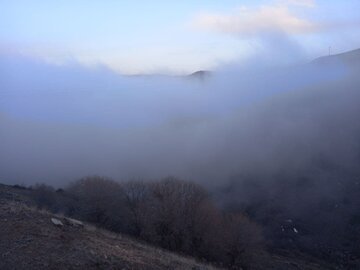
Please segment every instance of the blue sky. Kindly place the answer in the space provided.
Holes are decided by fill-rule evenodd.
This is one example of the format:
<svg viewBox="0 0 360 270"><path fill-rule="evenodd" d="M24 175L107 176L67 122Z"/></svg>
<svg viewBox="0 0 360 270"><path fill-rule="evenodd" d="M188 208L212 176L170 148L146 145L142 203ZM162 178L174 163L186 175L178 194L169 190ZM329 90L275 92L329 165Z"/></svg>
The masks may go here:
<svg viewBox="0 0 360 270"><path fill-rule="evenodd" d="M40 1L0 0L0 50L4 52L21 53L55 64L65 64L75 61L86 66L104 65L117 72L129 74L138 73L186 73L202 69L213 69L222 64L233 61L240 61L252 55L267 44L266 38L280 32L299 46L307 57L314 57L327 51L328 46L332 46L334 52L340 52L360 47L360 1L299 0L239 1L230 0L166 1L125 1L114 0Z"/></svg>

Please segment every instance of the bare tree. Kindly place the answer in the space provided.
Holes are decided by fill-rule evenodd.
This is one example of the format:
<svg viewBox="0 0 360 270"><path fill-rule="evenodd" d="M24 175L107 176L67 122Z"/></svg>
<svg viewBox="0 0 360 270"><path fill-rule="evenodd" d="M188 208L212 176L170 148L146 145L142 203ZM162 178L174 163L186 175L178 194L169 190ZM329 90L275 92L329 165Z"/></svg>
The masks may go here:
<svg viewBox="0 0 360 270"><path fill-rule="evenodd" d="M107 178L96 176L84 178L73 183L66 189L78 202L78 211L74 214L88 221L101 225L107 228L116 231L122 231L125 225L124 215L124 204L125 196L122 188L120 184Z"/></svg>
<svg viewBox="0 0 360 270"><path fill-rule="evenodd" d="M150 185L140 180L132 180L122 184L125 196L125 205L127 210L127 214L128 226L127 232L132 235L136 236L140 236L143 231L143 224L146 223L146 214L148 211L147 209L151 194L150 193Z"/></svg>

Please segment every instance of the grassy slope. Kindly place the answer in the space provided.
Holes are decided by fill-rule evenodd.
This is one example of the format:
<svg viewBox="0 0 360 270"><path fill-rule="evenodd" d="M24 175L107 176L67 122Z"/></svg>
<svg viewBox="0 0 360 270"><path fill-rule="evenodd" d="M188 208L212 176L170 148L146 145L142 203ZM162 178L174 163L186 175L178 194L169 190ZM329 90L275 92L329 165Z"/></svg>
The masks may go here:
<svg viewBox="0 0 360 270"><path fill-rule="evenodd" d="M0 269L109 269L215 269L210 266L201 264L192 259L184 257L140 243L127 237L101 230L89 225L78 227L67 224L64 217L56 216L45 211L39 211L22 203L27 191L12 192L11 188L0 186ZM61 227L57 227L51 223L51 217L56 217L65 224Z"/></svg>
<svg viewBox="0 0 360 270"><path fill-rule="evenodd" d="M196 269L200 270L215 269L215 267L199 263L193 259L184 257L161 249L155 248L120 234L115 234L87 224L83 227L76 227L66 223L66 218L49 213L45 211L40 211L31 206L32 202L29 196L32 190L20 189L0 184L0 269L25 269L29 270L36 269L139 269ZM328 265L301 254L273 254L268 257L254 269L294 270L299 269L305 270L326 269L335 269ZM61 227L54 226L51 221L52 216L59 219L65 224Z"/></svg>

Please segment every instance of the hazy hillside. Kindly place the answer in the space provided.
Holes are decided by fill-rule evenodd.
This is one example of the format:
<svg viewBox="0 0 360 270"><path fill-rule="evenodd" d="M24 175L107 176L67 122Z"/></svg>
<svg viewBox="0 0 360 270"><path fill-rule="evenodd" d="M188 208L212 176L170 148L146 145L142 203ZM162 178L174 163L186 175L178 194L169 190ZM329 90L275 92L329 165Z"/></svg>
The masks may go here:
<svg viewBox="0 0 360 270"><path fill-rule="evenodd" d="M331 55L319 58L314 60L315 61L312 62L321 64L342 63L357 69L359 68L360 56L360 49L357 49L352 51L339 54Z"/></svg>
<svg viewBox="0 0 360 270"><path fill-rule="evenodd" d="M0 253L1 257L0 264L0 269L40 269L130 269L189 269L193 270L220 269L209 265L197 262L193 259L152 247L123 235L112 233L89 224L70 219L62 215L55 215L43 210L35 209L32 193L35 191L18 187L13 187L0 184L0 239ZM282 254L272 254L246 269L296 270L297 269L310 270L335 269L331 265L302 253L282 252ZM63 225L55 225L60 221Z"/></svg>
<svg viewBox="0 0 360 270"><path fill-rule="evenodd" d="M199 263L192 259L149 246L143 243L133 240L128 237L103 230L87 224L83 226L64 217L51 214L45 211L40 211L30 207L24 203L31 203L26 192L2 185L0 185L0 253L1 257L0 264L0 269L32 269L36 270L45 269L156 269L214 269L216 268ZM58 220L64 225L57 226L52 222L53 217Z"/></svg>

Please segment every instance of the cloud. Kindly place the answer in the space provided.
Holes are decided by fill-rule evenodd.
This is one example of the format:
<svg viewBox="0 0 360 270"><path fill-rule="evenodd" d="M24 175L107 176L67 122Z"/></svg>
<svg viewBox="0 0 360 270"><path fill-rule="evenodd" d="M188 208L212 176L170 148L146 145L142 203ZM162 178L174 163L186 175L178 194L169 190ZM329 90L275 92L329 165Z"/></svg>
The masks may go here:
<svg viewBox="0 0 360 270"><path fill-rule="evenodd" d="M360 108L359 80L356 72L353 81L341 82L345 75L338 66L307 65L284 68L262 67L225 67L205 81L187 80L176 77L137 77L118 76L105 70L91 70L78 66L53 66L14 55L0 56L0 172L0 178L7 182L33 184L39 181L45 181L49 184L58 184L87 175L106 175L119 179L143 177L152 179L169 175L216 184L220 181L226 181L228 176L239 173L270 174L279 175L285 171L290 173L310 168L315 158L327 155L329 161L347 165L359 161L350 155L358 153L360 126L358 119ZM277 37L274 41L285 58L292 54L286 40L281 43ZM273 59L281 57L272 51Z"/></svg>
<svg viewBox="0 0 360 270"><path fill-rule="evenodd" d="M245 38L260 37L265 37L275 33L279 33L291 36L295 35L332 32L337 32L343 34L344 30L358 30L360 23L359 18L350 18L346 20L330 19L324 21L312 20L301 15L306 10L317 8L315 0L274 0L272 4L253 7L240 7L235 9L230 13L217 13L207 12L198 14L191 22L191 26L198 29L234 35Z"/></svg>
<svg viewBox="0 0 360 270"><path fill-rule="evenodd" d="M314 8L316 4L315 5L315 0L285 0L281 1L282 3L290 5L300 6L310 8Z"/></svg>
<svg viewBox="0 0 360 270"><path fill-rule="evenodd" d="M288 34L298 34L315 32L319 30L320 25L300 17L293 13L290 9L289 4L278 4L271 6L261 6L257 8L251 8L243 7L236 10L231 14L213 14L207 13L197 16L193 22L193 24L196 28L205 29L222 33L236 34L242 36L251 36L263 33L274 32L282 32ZM292 0L291 4L298 4L310 6L312 1L298 1Z"/></svg>

